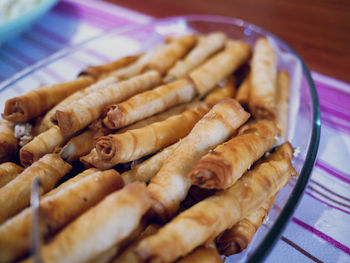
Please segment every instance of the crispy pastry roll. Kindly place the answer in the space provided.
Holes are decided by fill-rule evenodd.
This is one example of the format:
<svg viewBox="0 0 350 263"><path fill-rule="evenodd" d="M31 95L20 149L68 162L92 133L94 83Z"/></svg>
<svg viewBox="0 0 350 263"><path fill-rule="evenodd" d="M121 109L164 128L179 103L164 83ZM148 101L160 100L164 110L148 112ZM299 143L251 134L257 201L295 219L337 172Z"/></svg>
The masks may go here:
<svg viewBox="0 0 350 263"><path fill-rule="evenodd" d="M257 118L266 118L271 119L275 118L276 114L276 95L277 65L276 54L272 47L269 44L267 38L261 38L256 42L252 60L251 64L250 83L249 108L253 116Z"/></svg>
<svg viewBox="0 0 350 263"><path fill-rule="evenodd" d="M230 77L225 80L225 81L223 85L219 85L209 92L207 96L205 97L204 102L211 107L218 103L221 99L226 98L233 98L235 94L235 84L236 82L234 77Z"/></svg>
<svg viewBox="0 0 350 263"><path fill-rule="evenodd" d="M152 178L148 187L155 202L152 209L157 213L159 217L163 219L170 218L178 209L180 202L184 200L191 185L191 183L187 175L198 160L211 149L224 141L240 126L249 118L249 114L242 109L238 102L233 99L224 99L217 104L195 125L188 136L181 140L180 144L176 148L171 156L165 161L157 174Z"/></svg>
<svg viewBox="0 0 350 263"><path fill-rule="evenodd" d="M170 157L176 147L179 145L180 141L167 147L154 155L145 161L132 167L130 170L125 172L121 174L121 176L126 184L135 181L148 182L160 169L165 160Z"/></svg>
<svg viewBox="0 0 350 263"><path fill-rule="evenodd" d="M120 81L120 79L114 76L111 76L100 80L92 84L87 87L72 94L63 100L46 113L42 120L33 128L36 134L43 132L53 126L57 120L55 114L57 110L63 110L71 104L91 93L105 88L110 85L114 85Z"/></svg>
<svg viewBox="0 0 350 263"><path fill-rule="evenodd" d="M2 187L19 175L24 169L24 168L14 163L10 162L8 162L0 164L0 188Z"/></svg>
<svg viewBox="0 0 350 263"><path fill-rule="evenodd" d="M238 89L236 95L236 99L242 106L247 107L249 102L250 83L249 77L246 77L241 84Z"/></svg>
<svg viewBox="0 0 350 263"><path fill-rule="evenodd" d="M142 240L135 250L139 257L146 262L171 262L175 260L180 256L184 256L198 246L213 239L223 231L230 228L240 220L246 217L253 211L259 208L264 201L269 199L275 195L282 187L286 185L295 171L291 164L290 159L285 158L278 161L265 162L247 173L231 187L226 190L219 191L214 195L198 203L180 214L162 228L156 234Z"/></svg>
<svg viewBox="0 0 350 263"><path fill-rule="evenodd" d="M210 246L201 246L199 247L189 254L177 261L175 262L180 263L220 263L224 262L214 244Z"/></svg>
<svg viewBox="0 0 350 263"><path fill-rule="evenodd" d="M152 225L147 226L145 230L139 235L137 239L120 254L115 260L111 261L111 263L126 263L124 262L131 263L139 263L140 261L136 254L135 254L133 249L134 249L141 240L156 233L159 229L162 226L155 224L150 224Z"/></svg>
<svg viewBox="0 0 350 263"><path fill-rule="evenodd" d="M14 122L26 122L42 114L51 108L56 104L72 93L89 85L95 81L92 77L87 76L83 76L71 81L52 85L50 86L44 86L26 93L20 96L10 99L6 101L5 107L3 115L2 115L4 119Z"/></svg>
<svg viewBox="0 0 350 263"><path fill-rule="evenodd" d="M154 123L139 129L126 131L125 133L105 136L97 140L96 147L97 152L103 162L114 164L123 163L138 159L142 157L155 152L177 141L187 135L191 130L195 124L207 111L207 107L195 107L197 108L190 109L178 115L173 116L163 121Z"/></svg>
<svg viewBox="0 0 350 263"><path fill-rule="evenodd" d="M277 92L276 109L277 107L276 123L281 132L281 137L284 138L286 137L287 121L288 115L289 97L289 93L290 79L288 73L289 72L283 71L278 73L277 80Z"/></svg>
<svg viewBox="0 0 350 263"><path fill-rule="evenodd" d="M190 78L194 81L197 91L200 96L203 96L216 86L219 82L227 77L232 73L249 58L251 48L247 43L240 41L235 41L231 40L226 43L226 48L211 58L202 65L197 68L190 73Z"/></svg>
<svg viewBox="0 0 350 263"><path fill-rule="evenodd" d="M274 122L266 120L261 120L243 132L244 133L234 137L230 140L220 145L200 159L198 162L188 175L192 184L203 188L214 189L225 189L233 185L247 170L247 169L267 151L270 150L273 145L276 141L275 137L278 135L279 131Z"/></svg>
<svg viewBox="0 0 350 263"><path fill-rule="evenodd" d="M197 37L193 35L188 35L184 36L180 36L173 39L169 42L162 46L155 53L150 60L146 65L143 70L145 71L152 70L156 70L162 75L170 68L174 65L176 61L184 56L196 43Z"/></svg>
<svg viewBox="0 0 350 263"><path fill-rule="evenodd" d="M18 176L10 182L0 189L0 202L1 206L0 213L0 223L4 222L8 218L17 213L24 208L29 205L32 180L37 177L40 181L42 191L45 193L54 187L58 180L71 170L71 166L63 161L57 154L47 154L25 170Z"/></svg>
<svg viewBox="0 0 350 263"><path fill-rule="evenodd" d="M225 44L226 36L223 32L215 32L201 37L199 37L196 45L187 55L184 59L177 61L175 65L168 71L166 76L164 79L165 82L170 82L185 76L202 63L209 57L217 51L223 48Z"/></svg>
<svg viewBox="0 0 350 263"><path fill-rule="evenodd" d="M257 209L252 212L246 217L241 220L237 223L231 228L225 231L217 237L216 241L217 247L221 254L228 256L239 253L245 249L249 244L257 231L264 221L276 199L276 195L269 199L264 201L261 207Z"/></svg>
<svg viewBox="0 0 350 263"><path fill-rule="evenodd" d="M89 154L84 156L80 157L80 161L84 164L85 168L88 168L95 167L102 170L106 170L111 168L115 166L113 163L108 163L102 160L99 156L97 152L96 148L93 148Z"/></svg>
<svg viewBox="0 0 350 263"><path fill-rule="evenodd" d="M138 227L142 216L144 215L151 205L151 201L145 185L141 183L135 182L109 195L94 207L90 209L58 233L51 242L41 248L41 259L45 262L85 262L95 257L104 251L122 241L134 230Z"/></svg>
<svg viewBox="0 0 350 263"><path fill-rule="evenodd" d="M4 162L9 160L16 154L18 147L18 141L16 137L15 139L14 132L14 128L13 128L11 123L5 120L0 120L0 162Z"/></svg>
<svg viewBox="0 0 350 263"><path fill-rule="evenodd" d="M139 121L133 124L118 130L117 133L122 133L128 130L131 130L141 128L153 123L157 122L162 121L170 117L184 112L185 110L200 106L205 108L206 104L200 101L193 101L193 102L180 105L169 109L163 112Z"/></svg>
<svg viewBox="0 0 350 263"><path fill-rule="evenodd" d="M81 179L72 178L61 186L59 190L51 194L44 196L40 201L40 228L41 236L45 239L54 234L63 227L96 204L106 196L112 192L123 187L124 184L116 170L98 171L92 168L92 172L84 172L82 176L76 175ZM30 229L32 209L29 207L2 225L0 227L0 261L3 262L13 261L28 252L30 243Z"/></svg>
<svg viewBox="0 0 350 263"><path fill-rule="evenodd" d="M94 66L89 66L82 71L79 75L82 76L90 76L96 79L99 79L100 77L105 75L109 73L125 67L126 66L134 62L139 59L142 55L143 54L138 54L134 55L122 57L114 61L105 64Z"/></svg>
<svg viewBox="0 0 350 263"><path fill-rule="evenodd" d="M136 95L127 100L115 105L111 105L104 120L104 124L111 129L117 129L128 125L151 116L177 105L190 102L195 97L195 91L193 83L188 79L181 79L171 83L160 86L156 88Z"/></svg>
<svg viewBox="0 0 350 263"><path fill-rule="evenodd" d="M26 167L31 165L31 164L39 159L43 156L48 153L52 153L57 147L62 146L71 136L63 134L58 126L55 125L50 128L37 136L31 141L21 148L20 153L20 160L22 164Z"/></svg>
<svg viewBox="0 0 350 263"><path fill-rule="evenodd" d="M91 93L66 107L63 111L57 110L56 113L56 117L60 128L64 134L72 134L82 129L94 120L98 118L102 112L103 108L110 104L119 102L128 98L138 93L151 88L159 84L161 80L159 73L155 71L150 71L143 74L113 85L110 85L103 89Z"/></svg>
<svg viewBox="0 0 350 263"><path fill-rule="evenodd" d="M89 129L85 131L69 140L59 153L62 158L68 162L72 162L77 160L81 157L89 153L94 147L96 142L93 136L94 136L93 132Z"/></svg>

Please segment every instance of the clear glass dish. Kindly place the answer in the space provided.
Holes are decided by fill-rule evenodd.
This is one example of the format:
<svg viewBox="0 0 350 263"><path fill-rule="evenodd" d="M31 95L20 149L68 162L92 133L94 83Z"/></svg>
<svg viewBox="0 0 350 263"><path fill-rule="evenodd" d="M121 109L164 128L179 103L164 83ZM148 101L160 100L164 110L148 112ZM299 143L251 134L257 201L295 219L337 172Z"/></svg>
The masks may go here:
<svg viewBox="0 0 350 263"><path fill-rule="evenodd" d="M229 257L225 262L240 262L244 261L255 262L262 260L268 253L286 225L295 208L304 190L313 167L318 147L320 135L320 113L317 93L309 71L302 59L297 55L293 49L277 37L261 28L238 19L213 16L193 15L189 16L175 17L155 21L148 24L130 26L105 32L76 46L65 49L17 74L0 85L0 111L3 112L4 104L7 99L39 86L72 79L84 68L88 65L101 63L150 48L169 35L191 33L208 33L214 31L224 31L229 37L245 40L252 45L260 37L267 36L283 54L290 56L299 63L299 73L297 77L297 85L292 86L290 102L294 109L289 112L289 121L288 138L294 146L298 147L299 155L295 158L293 164L300 175L296 178L292 179L290 183L281 191L274 206L269 215L269 220L260 228L249 247L242 253ZM288 61L278 63L280 69L288 69Z"/></svg>

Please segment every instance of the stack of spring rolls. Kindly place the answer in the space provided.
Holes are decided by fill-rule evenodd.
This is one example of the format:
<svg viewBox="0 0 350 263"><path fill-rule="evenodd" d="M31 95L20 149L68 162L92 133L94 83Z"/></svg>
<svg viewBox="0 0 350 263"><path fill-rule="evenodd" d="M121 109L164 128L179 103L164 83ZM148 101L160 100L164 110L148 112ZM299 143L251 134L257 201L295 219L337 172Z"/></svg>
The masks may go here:
<svg viewBox="0 0 350 263"><path fill-rule="evenodd" d="M121 58L109 63L85 68L75 80L36 89L7 101L0 125L0 262L33 262L34 258L30 251L31 219L35 210L30 205L31 184L35 178L40 181L39 230L42 243L39 258L44 262L221 262L223 257L239 253L247 247L272 207L279 192L296 173L292 165L293 148L289 142L276 146L279 137L286 137L289 94L289 74L285 71L278 71L276 54L265 37L260 39L252 47L244 41L231 39L222 32L214 32L207 35L170 36L157 46L143 53Z"/></svg>

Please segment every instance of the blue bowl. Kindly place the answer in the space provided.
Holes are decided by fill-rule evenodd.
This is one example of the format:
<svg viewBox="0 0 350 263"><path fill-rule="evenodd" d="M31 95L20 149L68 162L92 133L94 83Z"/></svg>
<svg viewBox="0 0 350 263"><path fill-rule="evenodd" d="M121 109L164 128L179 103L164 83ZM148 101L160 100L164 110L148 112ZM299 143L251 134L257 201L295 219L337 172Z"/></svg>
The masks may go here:
<svg viewBox="0 0 350 263"><path fill-rule="evenodd" d="M11 19L0 24L0 44L13 38L19 35L24 31L31 27L36 21L56 4L59 0L46 0L31 9L18 17Z"/></svg>

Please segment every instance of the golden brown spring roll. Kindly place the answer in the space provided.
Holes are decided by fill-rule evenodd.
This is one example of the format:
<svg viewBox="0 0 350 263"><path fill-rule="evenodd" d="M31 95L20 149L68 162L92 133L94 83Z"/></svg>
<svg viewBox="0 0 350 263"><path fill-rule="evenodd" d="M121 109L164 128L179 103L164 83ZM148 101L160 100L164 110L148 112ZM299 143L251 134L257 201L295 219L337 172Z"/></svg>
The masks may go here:
<svg viewBox="0 0 350 263"><path fill-rule="evenodd" d="M83 76L71 81L52 85L50 86L44 86L26 93L20 96L7 100L5 106L4 112L2 115L4 119L14 122L26 122L42 114L51 108L56 104L72 93L89 85L95 81L94 78L87 76Z"/></svg>
<svg viewBox="0 0 350 263"><path fill-rule="evenodd" d="M110 106L105 119L104 120L104 124L111 129L117 129L128 125L151 116L177 105L190 102L195 96L194 84L188 79L181 79L171 83L160 86L156 88L136 95L127 100L122 102L119 104Z"/></svg>
<svg viewBox="0 0 350 263"><path fill-rule="evenodd" d="M223 191L219 191L214 195L198 203L180 214L162 228L156 234L142 240L135 250L138 256L146 262L171 262L182 256L184 256L200 245L213 239L223 231L230 228L240 220L248 216L251 212L260 207L264 200L269 199L277 193L281 188L287 184L292 175L296 172L292 166L289 157L281 160L266 162L248 172L230 188Z"/></svg>
<svg viewBox="0 0 350 263"><path fill-rule="evenodd" d="M110 85L103 89L91 93L77 101L71 104L62 111L58 110L56 112L56 117L60 128L64 134L72 134L86 127L91 122L99 117L102 112L103 108L110 104L117 103L130 97L140 92L144 91L153 87L160 83L161 79L159 73L155 71L150 71L141 75L140 75L114 85Z"/></svg>
<svg viewBox="0 0 350 263"><path fill-rule="evenodd" d="M77 160L81 157L89 153L94 147L96 142L93 136L93 132L89 129L85 131L69 140L60 151L59 153L62 158L68 162L72 162Z"/></svg>
<svg viewBox="0 0 350 263"><path fill-rule="evenodd" d="M99 171L92 169L92 173L86 171L83 177L78 180L74 177L61 186L59 191L45 196L40 200L40 231L42 238L46 239L54 234L63 227L95 205L106 196L114 191L123 187L123 182L119 175L115 170ZM30 226L31 222L32 208L29 207L17 215L0 226L0 262L6 262L13 261L28 252L30 244Z"/></svg>
<svg viewBox="0 0 350 263"><path fill-rule="evenodd" d="M134 62L139 59L142 55L143 54L138 54L134 55L122 57L114 61L105 64L94 66L89 66L82 71L79 75L82 76L90 76L96 79L100 78L100 77L109 73L113 71L115 71L128 65Z"/></svg>
<svg viewBox="0 0 350 263"><path fill-rule="evenodd" d="M150 207L151 201L145 185L141 183L135 182L109 195L97 205L90 209L58 233L51 242L43 246L41 250L41 259L45 262L68 262L72 263L77 262L85 262L95 257L104 251L120 242L128 236L133 230L137 228L143 215Z"/></svg>
<svg viewBox="0 0 350 263"><path fill-rule="evenodd" d="M290 79L288 73L289 72L283 71L278 73L277 80L277 92L276 109L277 107L276 123L281 132L281 136L282 138L286 138L287 121L288 115L289 97L289 93Z"/></svg>
<svg viewBox="0 0 350 263"><path fill-rule="evenodd" d="M178 115L173 116L163 121L154 123L139 129L126 131L125 133L105 136L97 140L96 147L97 152L102 161L115 165L119 163L123 163L135 160L147 155L155 152L165 147L174 143L188 134L196 123L208 110L206 107L195 107L197 108L190 109Z"/></svg>
<svg viewBox="0 0 350 263"><path fill-rule="evenodd" d="M276 54L272 47L269 44L267 38L261 38L256 42L251 64L250 83L249 108L253 116L257 118L266 118L271 119L275 118L276 114L276 95L277 65Z"/></svg>
<svg viewBox="0 0 350 263"><path fill-rule="evenodd" d="M131 263L139 263L140 261L136 254L135 254L133 250L142 239L152 235L156 233L159 229L161 226L156 224L152 224L146 227L146 228L131 245L126 248L115 260L111 261L111 263L126 263L124 262Z"/></svg>
<svg viewBox="0 0 350 263"><path fill-rule="evenodd" d="M8 161L16 154L18 147L18 141L16 137L15 139L14 132L14 128L12 124L8 121L4 120L0 120L0 162L3 162Z"/></svg>
<svg viewBox="0 0 350 263"><path fill-rule="evenodd" d="M63 110L70 105L75 102L91 93L105 88L110 85L114 85L120 81L119 77L112 76L108 77L100 80L95 83L91 84L91 85L72 94L63 100L46 113L42 120L37 124L33 128L35 134L39 134L43 132L53 126L57 120L55 114L57 110Z"/></svg>
<svg viewBox="0 0 350 263"><path fill-rule="evenodd" d="M204 102L211 107L218 103L221 99L226 98L233 98L235 94L235 84L236 82L234 77L229 77L222 86L219 85L209 92L207 96L205 97Z"/></svg>
<svg viewBox="0 0 350 263"><path fill-rule="evenodd" d="M197 68L190 73L190 78L194 81L197 91L200 96L203 96L216 86L219 82L219 81L223 80L236 70L238 67L248 60L250 53L250 47L247 43L240 41L235 41L231 40L226 44L226 48L222 51L217 54L202 65Z"/></svg>
<svg viewBox="0 0 350 263"><path fill-rule="evenodd" d="M188 35L184 36L175 37L171 42L167 43L160 48L152 57L149 61L144 68L144 71L152 70L156 70L162 75L170 68L174 65L177 60L181 58L195 45L197 37L193 35Z"/></svg>
<svg viewBox="0 0 350 263"><path fill-rule="evenodd" d="M102 170L106 170L111 168L115 166L113 163L108 163L102 160L99 156L97 152L96 148L93 148L89 154L84 156L80 157L80 161L84 164L85 168L88 168L95 167Z"/></svg>
<svg viewBox="0 0 350 263"><path fill-rule="evenodd" d="M162 121L170 117L181 113L188 109L200 106L205 108L206 104L200 101L193 101L193 102L180 105L169 109L163 112L153 116L137 122L133 124L118 130L117 133L122 133L128 130L131 130L141 128L156 122Z"/></svg>
<svg viewBox="0 0 350 263"><path fill-rule="evenodd" d="M24 208L29 205L32 180L37 177L40 181L42 191L45 193L54 187L58 180L71 170L71 165L65 162L56 154L47 154L32 165L24 170L20 175L0 189L0 202L1 206L0 213L0 223L4 222L8 218L17 213Z"/></svg>
<svg viewBox="0 0 350 263"><path fill-rule="evenodd" d="M223 32L215 32L201 37L199 37L196 46L188 53L186 57L182 60L177 61L175 65L168 71L166 76L164 79L165 82L170 82L185 76L191 71L205 61L209 57L217 51L223 48L225 44L226 36Z"/></svg>
<svg viewBox="0 0 350 263"><path fill-rule="evenodd" d="M249 77L245 78L239 87L236 94L236 99L243 107L247 107L249 102L250 83Z"/></svg>
<svg viewBox="0 0 350 263"><path fill-rule="evenodd" d="M228 256L239 253L245 249L249 244L259 228L263 223L271 208L275 201L276 196L273 196L269 199L264 201L261 207L255 210L246 217L241 220L237 223L231 228L225 231L217 237L216 241L217 247L221 254Z"/></svg>
<svg viewBox="0 0 350 263"><path fill-rule="evenodd" d="M184 200L191 185L191 183L187 175L198 160L211 149L224 141L240 126L249 118L249 114L242 109L238 102L233 99L224 99L217 104L195 125L189 135L182 140L173 153L164 163L159 171L150 181L148 188L151 193L152 197L155 201L153 208L157 215L164 220L171 217L178 209L180 202Z"/></svg>
<svg viewBox="0 0 350 263"><path fill-rule="evenodd" d="M0 164L0 188L7 184L8 183L20 174L24 169L24 168L14 163L10 162L8 162Z"/></svg>
<svg viewBox="0 0 350 263"><path fill-rule="evenodd" d="M63 134L58 126L56 124L50 128L37 136L31 141L21 148L20 153L20 160L23 166L28 167L34 162L38 160L43 156L48 153L52 153L58 147L63 145L71 136Z"/></svg>
<svg viewBox="0 0 350 263"><path fill-rule="evenodd" d="M271 149L276 140L279 131L274 122L266 120L261 120L252 126L243 133L220 145L201 158L188 175L192 184L203 188L214 189L225 189L233 185L247 170L247 169L267 151Z"/></svg>
<svg viewBox="0 0 350 263"><path fill-rule="evenodd" d="M130 170L125 172L121 174L121 176L126 184L135 181L148 182L160 169L162 165L165 161L173 152L178 145L179 145L180 141L178 142L173 144L167 147L154 155L145 161L132 167Z"/></svg>
<svg viewBox="0 0 350 263"><path fill-rule="evenodd" d="M220 263L224 262L214 244L211 246L201 246L199 247L189 254L177 261L175 262L180 263Z"/></svg>

